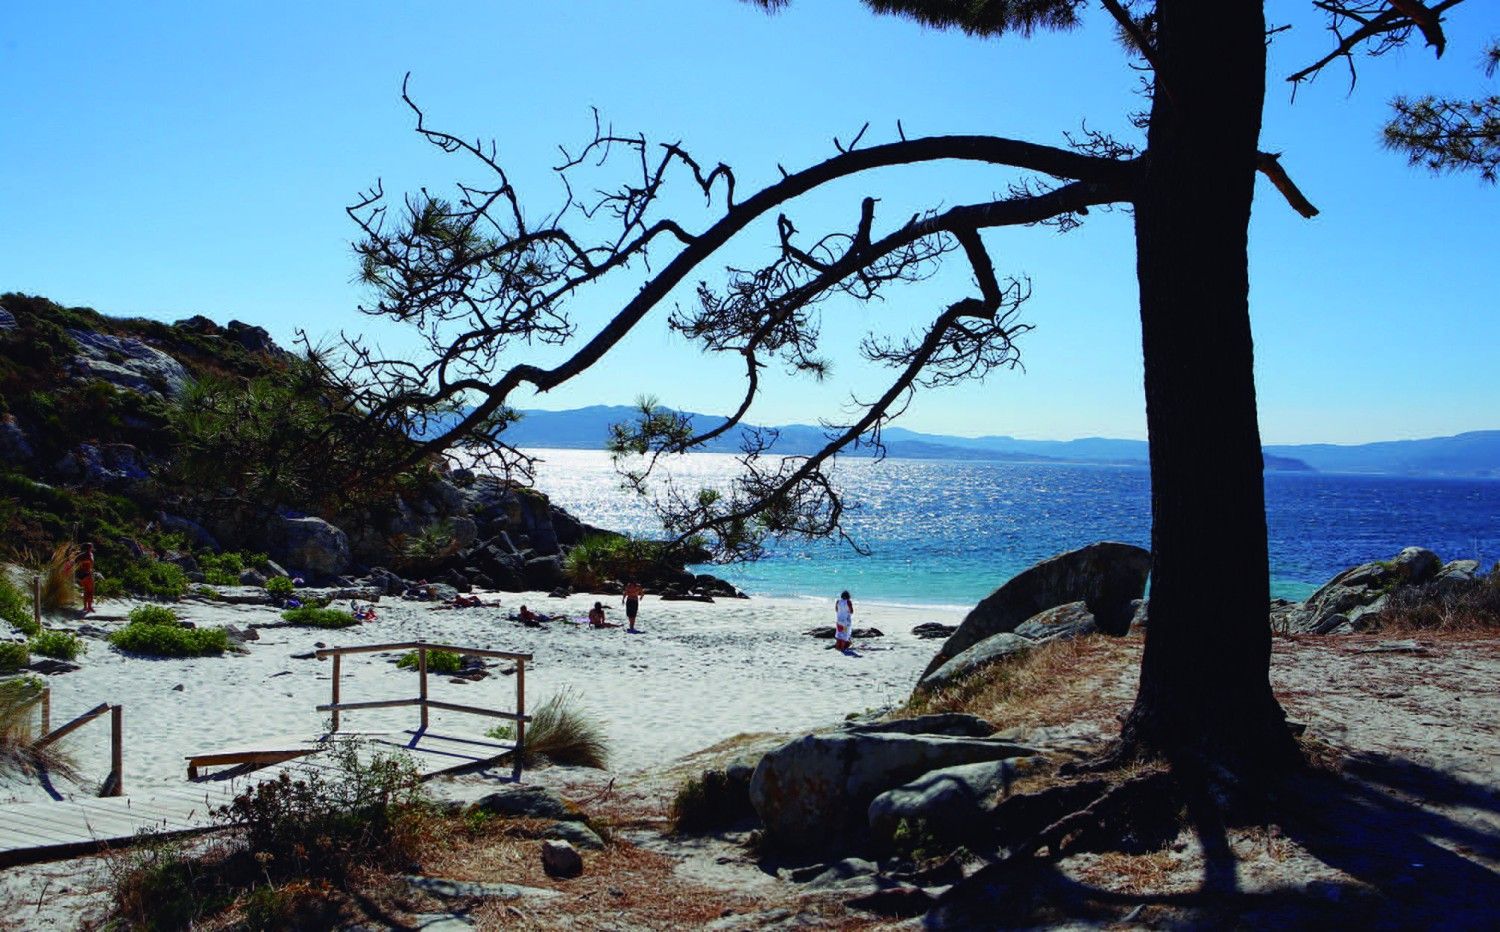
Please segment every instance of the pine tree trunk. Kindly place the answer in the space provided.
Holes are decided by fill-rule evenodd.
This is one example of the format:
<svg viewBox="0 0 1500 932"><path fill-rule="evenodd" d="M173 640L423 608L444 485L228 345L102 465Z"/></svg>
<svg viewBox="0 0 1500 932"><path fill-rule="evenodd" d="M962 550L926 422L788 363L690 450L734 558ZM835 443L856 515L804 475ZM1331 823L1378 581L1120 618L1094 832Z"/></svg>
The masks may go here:
<svg viewBox="0 0 1500 932"><path fill-rule="evenodd" d="M1160 68L1148 136L1149 165L1135 212L1147 413L1152 476L1153 564L1145 651L1137 700L1123 730L1124 749L1180 758L1187 754L1241 772L1289 760L1293 745L1270 685L1269 579L1261 452L1256 409L1250 322L1247 242L1265 81L1264 15L1257 0L1160 0L1158 34Z"/></svg>

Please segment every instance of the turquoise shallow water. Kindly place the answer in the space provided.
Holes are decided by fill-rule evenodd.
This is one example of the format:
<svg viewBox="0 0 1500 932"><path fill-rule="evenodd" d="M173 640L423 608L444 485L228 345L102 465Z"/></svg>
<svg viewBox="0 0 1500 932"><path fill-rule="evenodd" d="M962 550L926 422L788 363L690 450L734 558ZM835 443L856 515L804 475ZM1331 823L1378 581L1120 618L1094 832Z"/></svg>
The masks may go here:
<svg viewBox="0 0 1500 932"><path fill-rule="evenodd" d="M970 606L1018 571L1047 556L1104 538L1148 545L1150 524L1149 477L1145 467L894 460L841 462L840 478L855 508L848 523L853 535L873 551L867 558L833 542L779 546L762 562L713 569L755 595L832 598L845 587L860 598L887 602ZM1389 556L1408 545L1428 546L1445 559L1477 556L1487 567L1500 558L1500 482L1272 472L1266 480L1273 595L1300 599L1345 566ZM593 451L543 450L536 484L581 519L600 526L647 534L656 533L648 506L620 490L606 453ZM733 458L718 454L691 454L674 472L677 480L689 486L722 483L733 470ZM1204 573L1234 571L1204 556Z"/></svg>

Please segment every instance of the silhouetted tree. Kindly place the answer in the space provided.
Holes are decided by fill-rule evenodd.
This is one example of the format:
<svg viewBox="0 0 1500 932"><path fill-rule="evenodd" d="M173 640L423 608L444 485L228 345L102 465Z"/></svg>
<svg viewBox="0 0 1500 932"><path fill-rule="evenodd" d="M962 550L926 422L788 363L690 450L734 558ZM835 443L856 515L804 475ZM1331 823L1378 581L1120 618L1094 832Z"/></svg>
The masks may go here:
<svg viewBox="0 0 1500 932"><path fill-rule="evenodd" d="M658 456L691 449L741 425L771 361L816 379L826 374L814 308L831 294L875 299L897 284L925 279L949 256L968 265L975 292L946 305L910 339L867 338L859 353L893 371L888 388L828 432L828 446L812 456L774 456L774 437L744 430L741 476L727 493L669 488L658 501L667 527L681 538L706 532L721 555L754 555L763 537L842 534L842 502L825 468L840 448L879 444L882 429L919 387L937 386L1016 365L1017 314L1030 286L997 274L982 234L996 227L1043 224L1071 229L1095 207L1128 206L1134 211L1152 487L1152 592L1139 695L1122 732L1121 752L1211 763L1247 775L1293 760L1295 748L1269 684L1268 563L1248 298L1247 235L1256 171L1264 173L1300 214L1316 214L1273 156L1258 149L1269 37L1260 1L1100 2L1152 81L1143 148L1091 131L1056 147L991 136L908 138L862 147L864 130L828 159L744 197L728 165L704 166L685 148L603 130L558 168L565 194L555 212L532 220L493 147L430 128L414 103L418 133L447 152L467 154L494 174L494 184L460 187L451 202L422 193L408 197L399 222L390 222L379 186L350 210L365 235L357 247L378 299L366 311L417 325L427 337L431 357L420 362L380 361L355 340L351 386L379 416L423 429L431 407L469 396L478 402L465 417L436 431L429 447L468 443L525 466L502 439L509 397L517 388L551 391L599 362L660 303L753 222L776 215L774 258L759 268L730 268L724 286L698 285L696 307L676 310L669 325L707 350L743 357L746 389L737 410L708 430L644 404L640 422L617 429L613 448L646 456L628 476L643 489ZM1007 195L920 214L878 231L875 199L865 198L846 231L808 239L781 210L795 198L831 182L882 167L936 160L970 161L1015 170ZM1399 47L1417 32L1442 52L1441 14L1461 0L1426 6L1418 0L1318 1L1336 41L1328 55L1290 78L1305 81L1333 62ZM865 0L869 8L984 37L1073 27L1087 5L1080 0ZM638 292L568 357L550 369L522 362L494 371L519 342L569 343L575 333L566 305L583 290L628 267L648 269ZM663 188L680 177L722 212L701 230L660 214ZM595 199L576 197L571 174L624 154L632 177ZM1205 557L1230 571L1205 573ZM773 10L787 0L751 0Z"/></svg>

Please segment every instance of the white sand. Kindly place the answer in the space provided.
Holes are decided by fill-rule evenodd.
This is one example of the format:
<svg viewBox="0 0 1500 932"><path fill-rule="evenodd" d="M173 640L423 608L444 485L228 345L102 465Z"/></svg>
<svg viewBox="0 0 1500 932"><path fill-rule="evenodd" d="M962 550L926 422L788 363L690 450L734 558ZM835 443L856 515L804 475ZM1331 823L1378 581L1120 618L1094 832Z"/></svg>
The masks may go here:
<svg viewBox="0 0 1500 932"><path fill-rule="evenodd" d="M342 646L416 640L534 653L526 675L528 708L571 686L585 709L601 719L613 748L612 770L631 770L658 764L742 732L787 731L828 724L856 711L901 702L941 642L916 639L910 629L923 621L959 622L959 609L857 603L856 626L880 628L886 636L857 642L852 655L840 655L803 631L833 622L832 600L722 600L713 604L644 600L638 635L557 621L535 630L506 619L522 602L541 612L582 618L596 596L549 599L542 593L482 594L503 607L443 611L426 604L384 599L376 622L337 631L302 628L266 629L245 654L193 659L151 659L121 654L105 642L91 639L80 671L46 678L52 689L54 726L103 701L124 705L126 792L137 793L156 785L182 785L186 756L263 737L322 734L327 716L314 708L329 701L330 663L290 658L316 645ZM418 677L393 665L394 655L370 654L344 658L341 696L345 702L415 696ZM456 684L441 676L431 677L431 698L479 706L514 709L515 679L497 672L477 683ZM280 619L273 608L185 602L178 615L201 625L271 623ZM108 769L108 719L104 717L67 739L86 777L97 782ZM416 708L344 713L344 731L377 731L416 726ZM434 710L433 731L479 734L495 720ZM130 603L113 602L85 621L110 630L122 624ZM35 788L0 787L0 799L36 798ZM618 597L602 597L612 621L625 621Z"/></svg>

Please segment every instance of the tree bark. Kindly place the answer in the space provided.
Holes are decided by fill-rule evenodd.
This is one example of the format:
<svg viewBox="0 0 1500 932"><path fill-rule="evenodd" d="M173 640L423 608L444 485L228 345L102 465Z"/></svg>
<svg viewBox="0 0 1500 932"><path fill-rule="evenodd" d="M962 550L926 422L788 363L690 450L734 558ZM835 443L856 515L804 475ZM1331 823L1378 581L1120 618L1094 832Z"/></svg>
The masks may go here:
<svg viewBox="0 0 1500 932"><path fill-rule="evenodd" d="M1254 387L1247 244L1265 85L1264 13L1258 0L1160 0L1157 37L1160 68L1148 132L1147 165L1135 212L1147 415L1152 476L1153 560L1146 643L1137 698L1121 735L1124 750L1174 759L1195 758L1242 773L1287 762L1296 749L1270 687L1269 579L1261 452Z"/></svg>

